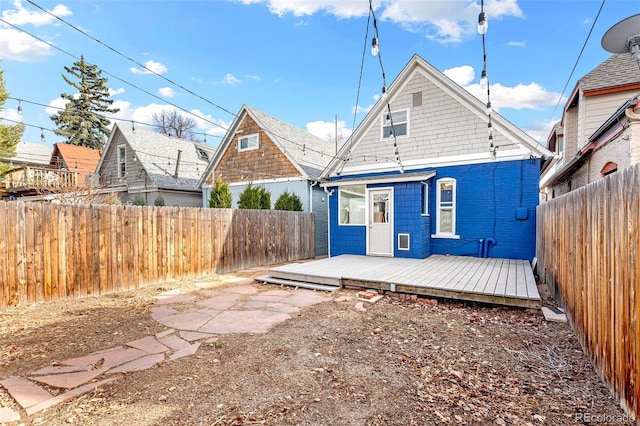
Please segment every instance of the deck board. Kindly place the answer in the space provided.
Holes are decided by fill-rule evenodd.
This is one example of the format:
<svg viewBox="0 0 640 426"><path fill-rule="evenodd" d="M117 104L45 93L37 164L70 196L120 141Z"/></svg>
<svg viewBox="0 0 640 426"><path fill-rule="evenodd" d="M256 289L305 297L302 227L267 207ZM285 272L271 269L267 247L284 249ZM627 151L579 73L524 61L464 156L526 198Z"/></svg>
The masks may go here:
<svg viewBox="0 0 640 426"><path fill-rule="evenodd" d="M425 259L416 259L345 255L281 266L269 269L269 276L276 277L286 276L292 279L321 283L331 282L338 286L347 285L384 291L400 291L428 296L525 307L539 307L541 303L534 276L529 262L522 260L433 255Z"/></svg>

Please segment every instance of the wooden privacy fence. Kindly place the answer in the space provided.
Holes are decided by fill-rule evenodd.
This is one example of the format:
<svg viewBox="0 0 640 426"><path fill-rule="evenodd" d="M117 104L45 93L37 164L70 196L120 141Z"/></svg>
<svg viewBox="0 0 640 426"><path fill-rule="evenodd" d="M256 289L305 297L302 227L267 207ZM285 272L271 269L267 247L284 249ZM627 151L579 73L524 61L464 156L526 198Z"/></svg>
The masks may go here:
<svg viewBox="0 0 640 426"><path fill-rule="evenodd" d="M182 277L213 273L223 273L252 267L314 257L314 216L310 213L281 211L96 205L66 205L0 201L0 307L32 302L81 297L137 288L144 285Z"/></svg>
<svg viewBox="0 0 640 426"><path fill-rule="evenodd" d="M638 418L640 403L640 328L638 324L640 301L640 262L638 258L640 245L640 166L636 166L619 172L539 206L537 210L537 238L538 274L542 282L547 284L565 309L568 317L585 351L591 358L594 366L626 412Z"/></svg>

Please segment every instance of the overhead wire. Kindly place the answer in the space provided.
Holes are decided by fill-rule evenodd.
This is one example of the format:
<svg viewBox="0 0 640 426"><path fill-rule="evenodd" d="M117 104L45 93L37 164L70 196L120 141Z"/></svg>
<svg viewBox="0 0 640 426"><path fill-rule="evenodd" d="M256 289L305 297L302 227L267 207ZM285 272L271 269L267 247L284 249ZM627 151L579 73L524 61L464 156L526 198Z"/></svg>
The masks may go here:
<svg viewBox="0 0 640 426"><path fill-rule="evenodd" d="M90 35L83 30L50 11L43 8L31 0L27 0L27 2L56 19L69 26L83 35L98 43L113 52L139 66L148 72L158 77L198 98L215 107L235 117L236 117L236 114L196 93L182 85L156 72L132 58L124 54L118 50L96 38Z"/></svg>

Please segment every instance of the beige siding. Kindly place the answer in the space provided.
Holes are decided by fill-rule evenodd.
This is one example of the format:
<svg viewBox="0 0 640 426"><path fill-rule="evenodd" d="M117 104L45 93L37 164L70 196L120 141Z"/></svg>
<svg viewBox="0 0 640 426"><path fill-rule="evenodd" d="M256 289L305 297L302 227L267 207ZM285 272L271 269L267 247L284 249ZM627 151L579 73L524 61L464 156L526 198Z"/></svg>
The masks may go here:
<svg viewBox="0 0 640 426"><path fill-rule="evenodd" d="M422 73L416 72L408 80L406 84L392 101L391 106L392 111L409 109L409 136L396 138L401 159L405 161L471 154L486 153L489 149L487 130L487 118L476 115L464 105L449 94L429 81ZM381 140L381 116L375 123L352 152L350 165L373 164L377 162L394 162L393 139ZM502 149L511 149L516 147L496 130L494 134L495 142ZM417 92L422 92L422 106L413 107L413 95Z"/></svg>
<svg viewBox="0 0 640 426"><path fill-rule="evenodd" d="M566 162L566 159L571 158L577 153L578 147L577 139L578 129L578 107L574 107L567 110L565 114L564 120L564 124L565 128L564 133L565 138L564 143L564 156Z"/></svg>
<svg viewBox="0 0 640 426"><path fill-rule="evenodd" d="M584 120L583 119L584 126L581 139L579 145L580 148L588 143L588 139L600 126L606 122L617 109L629 99L633 95L628 91L605 94L594 96L588 96L583 98Z"/></svg>

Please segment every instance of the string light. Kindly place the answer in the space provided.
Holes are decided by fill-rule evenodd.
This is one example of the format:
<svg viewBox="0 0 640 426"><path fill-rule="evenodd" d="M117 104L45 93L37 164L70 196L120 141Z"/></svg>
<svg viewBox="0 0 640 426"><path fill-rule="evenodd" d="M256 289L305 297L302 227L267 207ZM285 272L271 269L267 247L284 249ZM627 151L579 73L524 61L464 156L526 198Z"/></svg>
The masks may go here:
<svg viewBox="0 0 640 426"><path fill-rule="evenodd" d="M488 21L486 13L484 11L484 0L481 0L481 11L478 18L478 31L482 37L483 63L483 70L482 70L480 83L481 87L486 88L487 93L486 112L488 117L487 130L489 145L489 151L492 158L495 159L497 154L497 150L498 146L494 144L494 139L492 121L492 114L493 110L490 98L490 87L487 70L487 65L486 44L485 35L488 29Z"/></svg>
<svg viewBox="0 0 640 426"><path fill-rule="evenodd" d="M21 99L18 99L18 103L19 103L17 110L18 113L21 114L22 114L22 112Z"/></svg>
<svg viewBox="0 0 640 426"><path fill-rule="evenodd" d="M40 138L41 142L44 143L46 142L46 140L42 126L40 129L41 129L41 133Z"/></svg>
<svg viewBox="0 0 640 426"><path fill-rule="evenodd" d="M379 48L378 39L375 35L372 39L372 41L371 54L374 56L378 56L379 52Z"/></svg>

